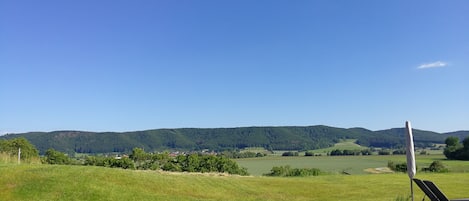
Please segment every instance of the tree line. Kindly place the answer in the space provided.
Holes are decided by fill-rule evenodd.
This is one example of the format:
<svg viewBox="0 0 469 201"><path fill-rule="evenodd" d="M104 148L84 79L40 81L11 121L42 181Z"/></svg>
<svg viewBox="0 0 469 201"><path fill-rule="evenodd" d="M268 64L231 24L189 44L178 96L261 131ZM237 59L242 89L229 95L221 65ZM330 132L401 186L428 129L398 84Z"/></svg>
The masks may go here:
<svg viewBox="0 0 469 201"><path fill-rule="evenodd" d="M50 148L45 153L40 162L47 164L72 165L89 165L116 168L148 170L159 170L181 172L214 172L243 175L248 175L247 170L241 167L234 161L222 155L213 155L197 153L188 154L184 154L173 156L168 153L146 153L142 148L134 148L129 156L117 157L91 156L86 156L83 162L73 160L63 152ZM21 160L26 161L32 158L39 158L39 152L34 145L24 138L15 138L7 140L0 140L0 152L5 153L13 157L18 156L18 150L21 149Z"/></svg>
<svg viewBox="0 0 469 201"><path fill-rule="evenodd" d="M196 151L207 149L219 152L230 150L242 149L248 147L261 147L267 150L284 150L288 151L311 150L329 147L344 139L357 139L357 143L363 146L372 147L397 148L405 146L405 130L401 128L378 131L372 131L361 128L352 128L348 129L323 126L310 126L298 127L292 126L290 127L250 127L202 129L195 128L173 129L162 129L117 133L119 132L105 132L101 133L93 132L71 131L35 132L0 136L0 139L9 139L21 136L33 143L42 155L50 148L69 154L78 153L95 154L93 153L131 152L134 147L140 147L146 150L153 151L177 150ZM424 145L430 143L443 143L447 135L414 129L415 146Z"/></svg>
<svg viewBox="0 0 469 201"><path fill-rule="evenodd" d="M324 173L319 169L315 168L292 168L291 166L287 165L285 166L276 166L271 169L269 173L264 174L264 176L286 177L300 177L313 176L317 176Z"/></svg>
<svg viewBox="0 0 469 201"><path fill-rule="evenodd" d="M248 175L247 170L241 167L235 162L226 157L219 155L210 155L198 153L184 154L173 156L166 152L164 153L148 153L140 148L134 148L129 156L114 157L96 156L86 156L82 165L99 166L114 168L146 170L159 170L177 172L200 172L204 173L211 172L215 172L242 175ZM70 164L70 160L67 160L65 154L51 149L49 149L46 153L44 161L50 164Z"/></svg>
<svg viewBox="0 0 469 201"><path fill-rule="evenodd" d="M443 150L445 155L448 159L463 160L469 160L469 137L465 138L462 143L459 142L459 138L457 137L449 137L445 140L446 146L447 147Z"/></svg>

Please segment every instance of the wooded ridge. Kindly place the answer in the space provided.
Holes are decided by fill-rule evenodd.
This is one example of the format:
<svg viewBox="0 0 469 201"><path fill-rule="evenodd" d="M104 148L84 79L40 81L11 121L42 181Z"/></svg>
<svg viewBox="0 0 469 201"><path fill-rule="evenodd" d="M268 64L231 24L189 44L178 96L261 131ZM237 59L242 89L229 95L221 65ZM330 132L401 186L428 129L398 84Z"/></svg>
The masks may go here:
<svg viewBox="0 0 469 201"><path fill-rule="evenodd" d="M373 131L363 128L341 128L319 125L317 126L298 126L264 127L214 128L195 128L161 129L127 132L96 132L72 131L33 132L0 136L0 139L9 139L19 137L23 137L30 141L42 153L51 148L68 153L95 153L128 152L137 147L150 151L177 150L202 150L206 149L213 150L241 149L247 147L263 147L270 150L309 150L329 147L343 139L357 139L357 143L363 146L390 148L405 147L405 128L396 128L377 131ZM443 143L448 136L456 136L460 138L469 136L469 131L460 131L448 133L439 133L415 129L413 133L416 146L422 146L437 143Z"/></svg>

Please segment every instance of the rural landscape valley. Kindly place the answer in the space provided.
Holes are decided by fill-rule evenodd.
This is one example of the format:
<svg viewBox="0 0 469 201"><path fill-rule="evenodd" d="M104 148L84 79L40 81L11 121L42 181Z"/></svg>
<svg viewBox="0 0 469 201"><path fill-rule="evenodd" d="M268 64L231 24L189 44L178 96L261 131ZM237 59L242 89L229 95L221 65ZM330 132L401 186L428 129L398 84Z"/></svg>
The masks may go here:
<svg viewBox="0 0 469 201"><path fill-rule="evenodd" d="M382 1L370 0L351 1L343 0L140 0L136 1L122 0L0 0L0 201L381 201L435 201L469 199L469 0Z"/></svg>
<svg viewBox="0 0 469 201"><path fill-rule="evenodd" d="M0 180L0 198L7 200L391 200L410 200L409 181L404 169L397 169L399 164L405 164L406 159L400 139L403 135L404 129L392 129L376 132L360 128L345 129L323 126L311 126L309 127L255 127L220 129L189 129L192 136L211 134L219 139L243 137L243 141L238 140L239 147L226 144L226 140L213 140L195 149L188 149L184 134L188 129L172 129L169 135L166 130L141 131L111 134L126 136L132 143L131 136L138 136L143 139L139 145L132 150L120 152L103 152L73 153L63 144L74 139L82 139L74 142L74 148L92 144L106 133L97 133L91 136L89 132L61 131L46 133L35 133L13 134L1 136ZM417 177L434 181L450 197L464 197L466 186L469 186L469 163L464 160L449 160L443 152L448 148L447 139L465 139L467 131L454 132L443 134L419 130L414 130L416 142ZM17 152L7 152L8 143L19 139L32 143L33 147L43 147L42 142L47 141L51 147L45 150L37 150L41 157L31 157L23 159L19 165L16 156ZM273 150L271 144L258 144L264 147L248 146L259 142L249 141L267 136L278 138L282 136L284 150ZM298 146L297 137L303 135L300 131L308 132L312 144L305 143L301 146L308 147L316 146L314 139L336 143L320 145L317 149L294 149ZM361 137L361 142L374 143L379 142L383 147L366 146L358 144L359 140L355 138L348 139L342 135L353 137L362 136L359 132L365 132L369 135L380 135L382 140L374 142ZM111 144L116 141L102 141L99 147L88 147L87 150L97 150L110 146L112 150L125 150L126 144ZM152 151L148 146L150 137L167 142L169 137L172 147L155 145ZM212 169L201 162L193 167L186 165L198 161L210 161L223 165L225 169ZM424 193L416 189L414 197L424 198ZM128 158L132 166L126 166L118 162ZM429 170L436 161L443 169ZM307 170L317 170L317 174L308 174ZM277 170L287 171L275 176ZM170 161L177 160L175 164L165 161L165 157ZM212 146L218 148L212 150L203 146ZM99 160L105 160L109 161L99 165ZM295 175L295 170L301 173ZM23 153L28 152L25 147ZM216 159L220 156L225 159Z"/></svg>

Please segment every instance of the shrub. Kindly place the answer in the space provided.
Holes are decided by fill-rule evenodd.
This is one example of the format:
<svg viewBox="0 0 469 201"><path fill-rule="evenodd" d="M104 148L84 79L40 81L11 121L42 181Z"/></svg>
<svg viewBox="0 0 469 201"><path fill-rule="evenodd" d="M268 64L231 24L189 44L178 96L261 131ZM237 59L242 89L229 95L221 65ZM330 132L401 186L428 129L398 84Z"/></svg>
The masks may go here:
<svg viewBox="0 0 469 201"><path fill-rule="evenodd" d="M298 152L287 151L289 152L285 152L281 155L284 156L299 156Z"/></svg>
<svg viewBox="0 0 469 201"><path fill-rule="evenodd" d="M263 175L265 176L269 176L288 177L297 177L314 176L318 176L321 172L319 169L315 168L292 168L289 165L285 166L273 167L269 173Z"/></svg>
<svg viewBox="0 0 469 201"><path fill-rule="evenodd" d="M104 161L104 166L107 167L116 168L131 169L135 169L135 165L133 161L131 159L127 158L116 159L112 158L106 158Z"/></svg>
<svg viewBox="0 0 469 201"><path fill-rule="evenodd" d="M403 150L402 149L398 150L393 151L393 153L391 154L396 155L402 155L406 154L406 150Z"/></svg>
<svg viewBox="0 0 469 201"><path fill-rule="evenodd" d="M398 172L406 172L407 170L407 164L405 163L396 163L392 161L388 161L388 165L387 166L392 170Z"/></svg>
<svg viewBox="0 0 469 201"><path fill-rule="evenodd" d="M51 148L47 150L45 154L44 162L48 164L70 164L71 162L70 158L63 153L62 153Z"/></svg>
<svg viewBox="0 0 469 201"><path fill-rule="evenodd" d="M464 160L469 160L469 137L467 137L463 140L462 144L458 142L460 140L456 137L448 137L445 142L446 143L446 147L444 151L445 156L449 159Z"/></svg>
<svg viewBox="0 0 469 201"><path fill-rule="evenodd" d="M377 153L380 155L389 155L392 153L388 150L381 150Z"/></svg>
<svg viewBox="0 0 469 201"><path fill-rule="evenodd" d="M431 172L444 173L449 171L441 161L433 161L428 168L428 169L423 168Z"/></svg>
<svg viewBox="0 0 469 201"><path fill-rule="evenodd" d="M35 147L34 145L30 143L27 139L23 137L18 137L20 138L15 138L8 140L4 140L0 139L0 152L8 153L12 156L17 156L18 154L18 149L21 148L21 160L25 160L27 161L33 158L38 157L39 157L39 152Z"/></svg>

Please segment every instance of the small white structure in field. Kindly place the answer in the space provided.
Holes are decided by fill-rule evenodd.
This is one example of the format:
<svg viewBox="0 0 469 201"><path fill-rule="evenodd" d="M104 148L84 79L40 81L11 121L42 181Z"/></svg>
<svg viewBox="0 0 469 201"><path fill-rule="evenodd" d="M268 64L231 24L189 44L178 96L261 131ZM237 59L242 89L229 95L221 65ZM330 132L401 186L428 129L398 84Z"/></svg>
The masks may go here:
<svg viewBox="0 0 469 201"><path fill-rule="evenodd" d="M18 164L20 164L21 160L21 148L18 148Z"/></svg>

